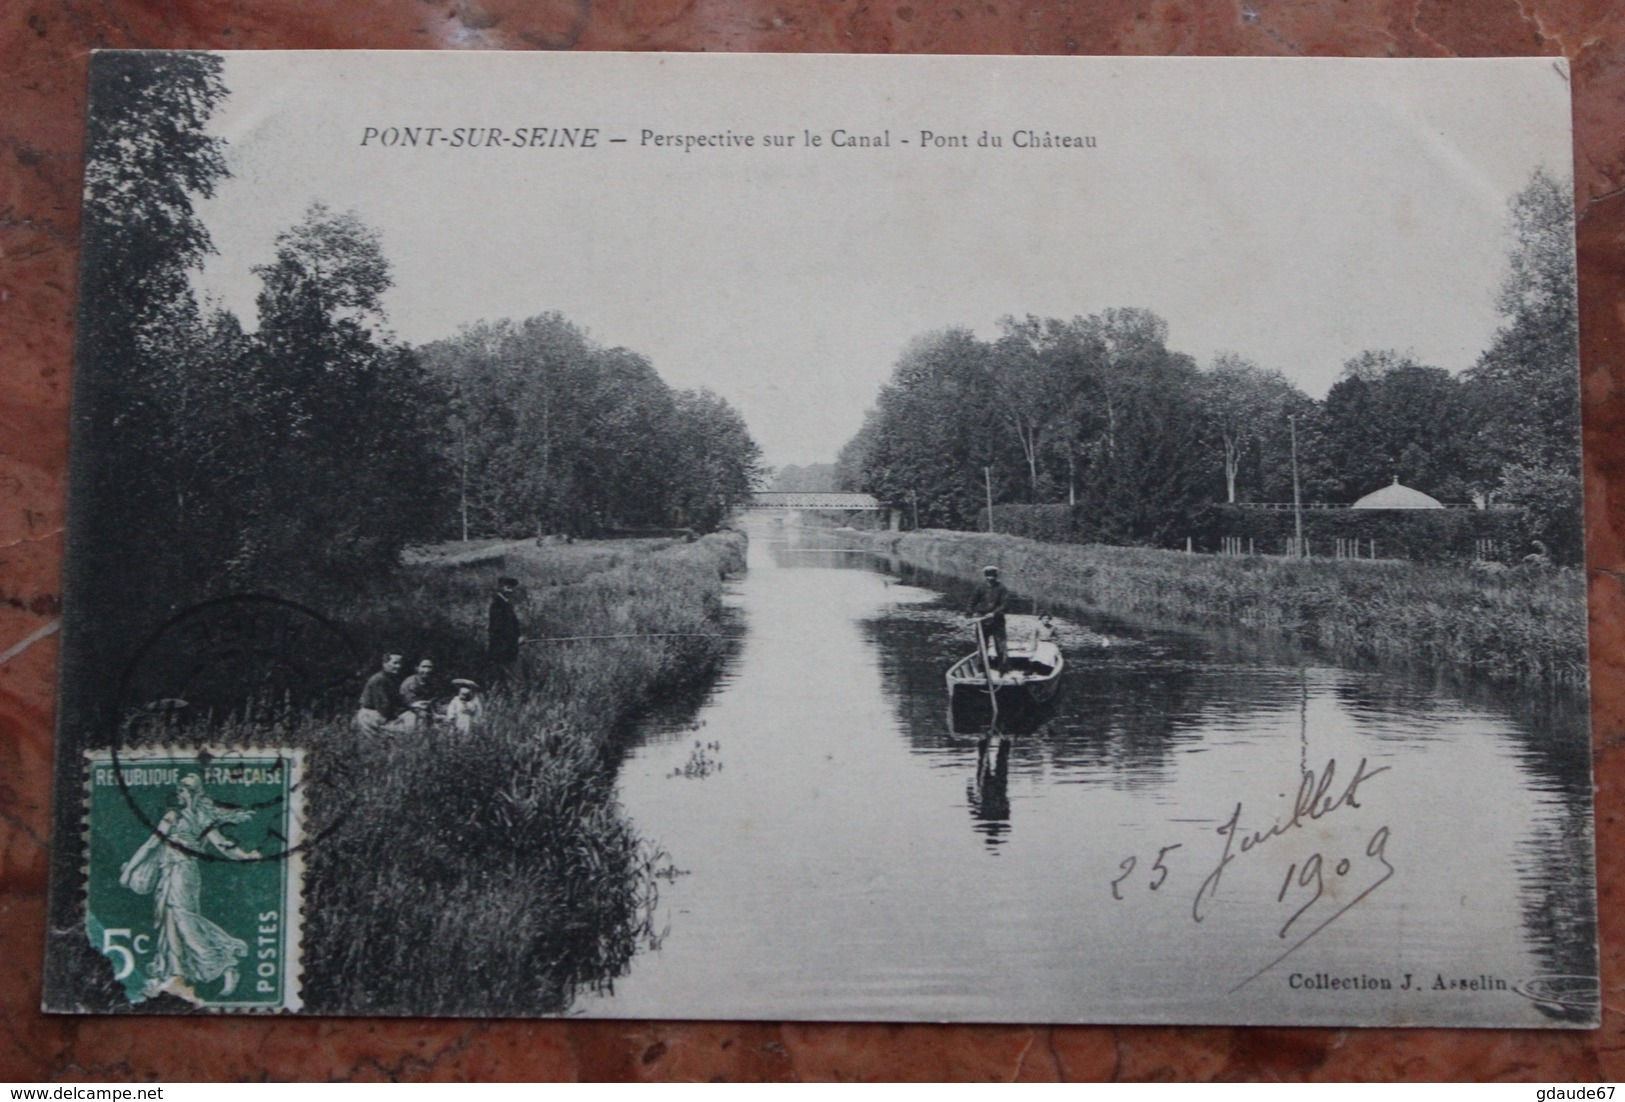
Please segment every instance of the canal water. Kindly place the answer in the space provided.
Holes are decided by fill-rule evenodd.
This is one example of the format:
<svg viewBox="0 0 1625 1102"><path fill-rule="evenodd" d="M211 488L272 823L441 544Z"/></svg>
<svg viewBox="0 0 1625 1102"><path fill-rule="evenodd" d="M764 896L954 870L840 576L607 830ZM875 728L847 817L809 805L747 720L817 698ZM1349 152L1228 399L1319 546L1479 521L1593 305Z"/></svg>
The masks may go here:
<svg viewBox="0 0 1625 1102"><path fill-rule="evenodd" d="M704 701L650 718L629 736L618 778L620 801L639 833L665 850L655 940L608 991L581 999L576 1012L633 1017L897 1020L1574 1025L1596 1013L1587 722L1577 694L1512 695L1387 669L1349 668L1293 651L1069 610L1056 612L1067 663L1059 699L1041 709L948 709L943 673L971 647L963 587L844 546L836 534L753 520L749 568L730 590L741 639ZM1025 578L1010 578L1022 609L1032 606Z"/></svg>

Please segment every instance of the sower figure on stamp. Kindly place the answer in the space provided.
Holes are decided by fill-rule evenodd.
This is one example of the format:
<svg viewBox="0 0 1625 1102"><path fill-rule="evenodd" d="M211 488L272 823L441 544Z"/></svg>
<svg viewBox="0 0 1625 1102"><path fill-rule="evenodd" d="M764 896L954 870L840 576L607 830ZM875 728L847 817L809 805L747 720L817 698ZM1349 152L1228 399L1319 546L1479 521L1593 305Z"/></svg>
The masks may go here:
<svg viewBox="0 0 1625 1102"><path fill-rule="evenodd" d="M518 581L511 577L501 577L490 602L488 636L488 659L492 666L493 678L503 677L511 673L513 665L517 662L522 639L517 611L515 604L518 598Z"/></svg>
<svg viewBox="0 0 1625 1102"><path fill-rule="evenodd" d="M223 978L218 997L231 996L239 981L238 963L248 955L248 945L201 914L202 875L199 858L208 848L231 861L257 860L258 853L240 847L219 830L222 825L242 823L254 817L250 810L220 807L204 793L201 779L196 773L180 777L176 792L179 808L168 811L155 831L126 862L120 872L119 883L137 893L154 896L156 934L153 957L147 966L146 994L168 993L198 1005L203 1004L194 987Z"/></svg>
<svg viewBox="0 0 1625 1102"><path fill-rule="evenodd" d="M1009 591L1000 583L998 567L989 565L983 569L984 585L978 590L966 615L980 622L984 638L995 653L995 667L1001 673L1005 671L1007 650L1006 612L1009 604Z"/></svg>
<svg viewBox="0 0 1625 1102"><path fill-rule="evenodd" d="M401 693L398 681L404 658L400 653L390 653L383 657L380 670L372 675L363 688L356 717L356 724L362 732L370 734L382 732L405 733L414 730L417 724L417 715L407 704Z"/></svg>

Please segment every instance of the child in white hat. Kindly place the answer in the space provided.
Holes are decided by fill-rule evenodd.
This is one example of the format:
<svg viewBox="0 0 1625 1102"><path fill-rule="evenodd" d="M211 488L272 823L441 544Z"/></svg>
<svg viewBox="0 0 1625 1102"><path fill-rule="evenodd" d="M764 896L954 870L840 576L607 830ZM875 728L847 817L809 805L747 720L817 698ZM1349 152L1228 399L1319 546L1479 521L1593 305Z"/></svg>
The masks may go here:
<svg viewBox="0 0 1625 1102"><path fill-rule="evenodd" d="M452 684L456 690L456 694L447 705L445 716L447 723L458 734L467 735L480 723L483 713L483 705L478 695L479 686L471 680L459 678L453 680Z"/></svg>

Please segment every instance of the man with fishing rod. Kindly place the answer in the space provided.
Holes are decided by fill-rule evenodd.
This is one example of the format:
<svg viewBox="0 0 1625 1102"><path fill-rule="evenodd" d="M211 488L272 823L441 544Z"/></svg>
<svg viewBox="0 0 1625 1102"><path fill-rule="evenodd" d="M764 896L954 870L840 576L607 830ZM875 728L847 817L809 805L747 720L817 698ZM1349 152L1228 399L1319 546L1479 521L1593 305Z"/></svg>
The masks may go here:
<svg viewBox="0 0 1625 1102"><path fill-rule="evenodd" d="M491 666L491 680L495 682L507 679L518 660L521 635L519 619L515 605L519 591L519 584L516 578L505 576L499 579L498 586L491 599L488 611L488 660Z"/></svg>

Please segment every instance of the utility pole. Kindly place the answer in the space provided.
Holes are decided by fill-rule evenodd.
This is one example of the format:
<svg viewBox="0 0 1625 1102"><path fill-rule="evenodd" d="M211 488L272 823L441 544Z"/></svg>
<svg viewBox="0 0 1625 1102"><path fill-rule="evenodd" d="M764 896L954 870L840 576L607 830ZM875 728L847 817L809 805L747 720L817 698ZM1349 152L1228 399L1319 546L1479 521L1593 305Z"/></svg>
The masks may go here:
<svg viewBox="0 0 1625 1102"><path fill-rule="evenodd" d="M1296 433L1296 415L1292 414L1288 417L1291 436L1291 450L1295 531L1294 557L1302 557L1304 552L1302 515Z"/></svg>
<svg viewBox="0 0 1625 1102"><path fill-rule="evenodd" d="M467 489L469 458L468 426L465 417L461 426L462 448L459 497L462 537L462 542L469 542L469 522Z"/></svg>
<svg viewBox="0 0 1625 1102"><path fill-rule="evenodd" d="M988 534L993 534L995 530L994 526L993 499L991 488L991 466L984 466L984 474L988 515Z"/></svg>

